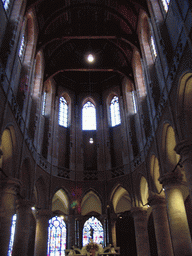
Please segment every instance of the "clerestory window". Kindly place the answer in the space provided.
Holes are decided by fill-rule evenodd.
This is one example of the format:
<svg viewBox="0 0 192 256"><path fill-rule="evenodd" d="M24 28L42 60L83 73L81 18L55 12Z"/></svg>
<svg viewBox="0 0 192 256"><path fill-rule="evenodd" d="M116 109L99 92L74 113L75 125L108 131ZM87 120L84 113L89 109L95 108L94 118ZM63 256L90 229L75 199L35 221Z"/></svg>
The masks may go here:
<svg viewBox="0 0 192 256"><path fill-rule="evenodd" d="M59 125L67 128L68 126L68 104L65 98L64 97L60 97L59 104Z"/></svg>
<svg viewBox="0 0 192 256"><path fill-rule="evenodd" d="M96 130L96 110L95 106L92 102L88 101L84 104L82 111L82 130Z"/></svg>
<svg viewBox="0 0 192 256"><path fill-rule="evenodd" d="M111 122L111 126L113 127L119 125L121 123L120 112L119 101L117 96L114 96L111 101L110 104L110 110Z"/></svg>

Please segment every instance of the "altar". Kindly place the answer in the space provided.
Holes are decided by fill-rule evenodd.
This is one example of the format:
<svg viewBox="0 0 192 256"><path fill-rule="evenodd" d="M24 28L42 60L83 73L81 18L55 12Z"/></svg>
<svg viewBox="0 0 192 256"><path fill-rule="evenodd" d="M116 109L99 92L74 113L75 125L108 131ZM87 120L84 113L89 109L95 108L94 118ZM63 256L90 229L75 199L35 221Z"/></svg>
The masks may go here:
<svg viewBox="0 0 192 256"><path fill-rule="evenodd" d="M113 256L120 255L120 247L114 247L110 245L107 247L103 248L102 245L95 243L91 241L90 243L89 243L81 249L73 247L72 249L66 249L65 252L65 256L105 256L103 255Z"/></svg>

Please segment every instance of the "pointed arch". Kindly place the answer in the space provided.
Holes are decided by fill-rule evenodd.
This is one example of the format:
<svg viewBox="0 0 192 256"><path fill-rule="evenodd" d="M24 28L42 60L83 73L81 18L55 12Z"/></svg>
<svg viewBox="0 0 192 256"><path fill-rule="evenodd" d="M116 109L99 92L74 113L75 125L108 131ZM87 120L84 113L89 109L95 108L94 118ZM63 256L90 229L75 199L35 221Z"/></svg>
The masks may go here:
<svg viewBox="0 0 192 256"><path fill-rule="evenodd" d="M66 193L63 189L59 189L54 195L52 199L52 211L55 212L59 213L59 212L67 215L68 213L69 215L69 199Z"/></svg>
<svg viewBox="0 0 192 256"><path fill-rule="evenodd" d="M175 151L176 142L175 133L173 128L169 123L165 123L163 127L162 140L162 151L164 162L164 166L166 170L166 172L173 171L173 170L177 164L180 158L180 157Z"/></svg>
<svg viewBox="0 0 192 256"><path fill-rule="evenodd" d="M153 154L150 159L150 172L153 182L158 193L160 193L162 189L162 183L161 185L159 181L160 175L160 171L159 162L156 156ZM162 193L164 193L163 190Z"/></svg>
<svg viewBox="0 0 192 256"><path fill-rule="evenodd" d="M98 195L92 190L91 190L85 194L82 199L81 206L81 214L84 215L85 215L93 211L99 213L97 214L102 214L102 203Z"/></svg>
<svg viewBox="0 0 192 256"><path fill-rule="evenodd" d="M83 101L82 112L82 130L95 130L97 129L96 112L96 105L93 99L89 97Z"/></svg>
<svg viewBox="0 0 192 256"><path fill-rule="evenodd" d="M130 196L127 190L122 187L122 186L118 184L113 190L111 194L111 199L110 201L112 202L115 214L116 213L121 213L126 211L130 211L132 206L132 204Z"/></svg>
<svg viewBox="0 0 192 256"><path fill-rule="evenodd" d="M148 183L145 177L143 176L141 176L140 183L140 194L141 202L143 206L147 206L148 202L149 192Z"/></svg>
<svg viewBox="0 0 192 256"><path fill-rule="evenodd" d="M13 126L8 126L3 132L1 138L1 144L0 148L2 152L2 154L0 160L0 166L5 174L5 175L10 176L15 176L15 167L14 162L15 160L16 142L15 130L14 130Z"/></svg>

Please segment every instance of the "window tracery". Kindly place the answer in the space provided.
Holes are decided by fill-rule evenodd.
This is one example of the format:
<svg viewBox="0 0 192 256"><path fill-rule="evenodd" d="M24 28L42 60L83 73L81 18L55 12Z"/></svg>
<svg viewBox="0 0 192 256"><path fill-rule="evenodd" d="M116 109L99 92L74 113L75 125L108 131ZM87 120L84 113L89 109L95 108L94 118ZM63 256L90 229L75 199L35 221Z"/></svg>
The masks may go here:
<svg viewBox="0 0 192 256"><path fill-rule="evenodd" d="M92 239L94 243L98 243L99 244L104 242L104 234L103 227L101 223L96 217L93 216L87 220L84 224L83 231L83 246L87 245L91 240Z"/></svg>
<svg viewBox="0 0 192 256"><path fill-rule="evenodd" d="M110 110L111 122L111 126L113 127L120 124L121 123L120 112L119 101L117 96L114 96L111 101L110 104Z"/></svg>
<svg viewBox="0 0 192 256"><path fill-rule="evenodd" d="M60 97L59 106L59 125L67 128L68 124L68 104L65 98L64 97Z"/></svg>
<svg viewBox="0 0 192 256"><path fill-rule="evenodd" d="M84 104L82 111L82 129L85 130L96 130L96 110L95 106L92 102L88 101Z"/></svg>
<svg viewBox="0 0 192 256"><path fill-rule="evenodd" d="M66 242L66 225L62 218L63 217L61 217L56 216L49 220L48 235L48 245L47 256L55 256L57 255L61 256L65 256Z"/></svg>

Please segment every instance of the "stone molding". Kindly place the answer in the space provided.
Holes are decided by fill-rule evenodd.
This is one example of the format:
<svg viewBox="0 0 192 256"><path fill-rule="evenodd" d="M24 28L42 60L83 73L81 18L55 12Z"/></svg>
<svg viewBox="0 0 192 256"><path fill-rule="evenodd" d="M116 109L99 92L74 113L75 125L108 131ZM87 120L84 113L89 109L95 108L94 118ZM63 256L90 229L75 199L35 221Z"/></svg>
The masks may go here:
<svg viewBox="0 0 192 256"><path fill-rule="evenodd" d="M136 218L144 221L145 219L146 221L147 215L147 209L143 207L135 207L131 209L132 217L133 215L134 219Z"/></svg>
<svg viewBox="0 0 192 256"><path fill-rule="evenodd" d="M4 193L7 193L16 195L20 192L20 188L22 184L23 183L19 180L15 178L9 177L7 178L2 180L0 184L0 186Z"/></svg>
<svg viewBox="0 0 192 256"><path fill-rule="evenodd" d="M182 172L176 171L174 172L166 173L161 177L159 179L160 182L163 186L164 187L172 185L181 185L183 178L183 174L180 173Z"/></svg>
<svg viewBox="0 0 192 256"><path fill-rule="evenodd" d="M149 196L148 201L148 202L150 206L161 205L166 205L166 201L165 198L166 197L157 194Z"/></svg>
<svg viewBox="0 0 192 256"><path fill-rule="evenodd" d="M184 140L180 142L176 145L176 146L174 150L175 150L177 154L181 155L183 157L182 162L184 162L186 160L190 160L192 163L192 160L189 155L189 153L192 153L192 140Z"/></svg>

